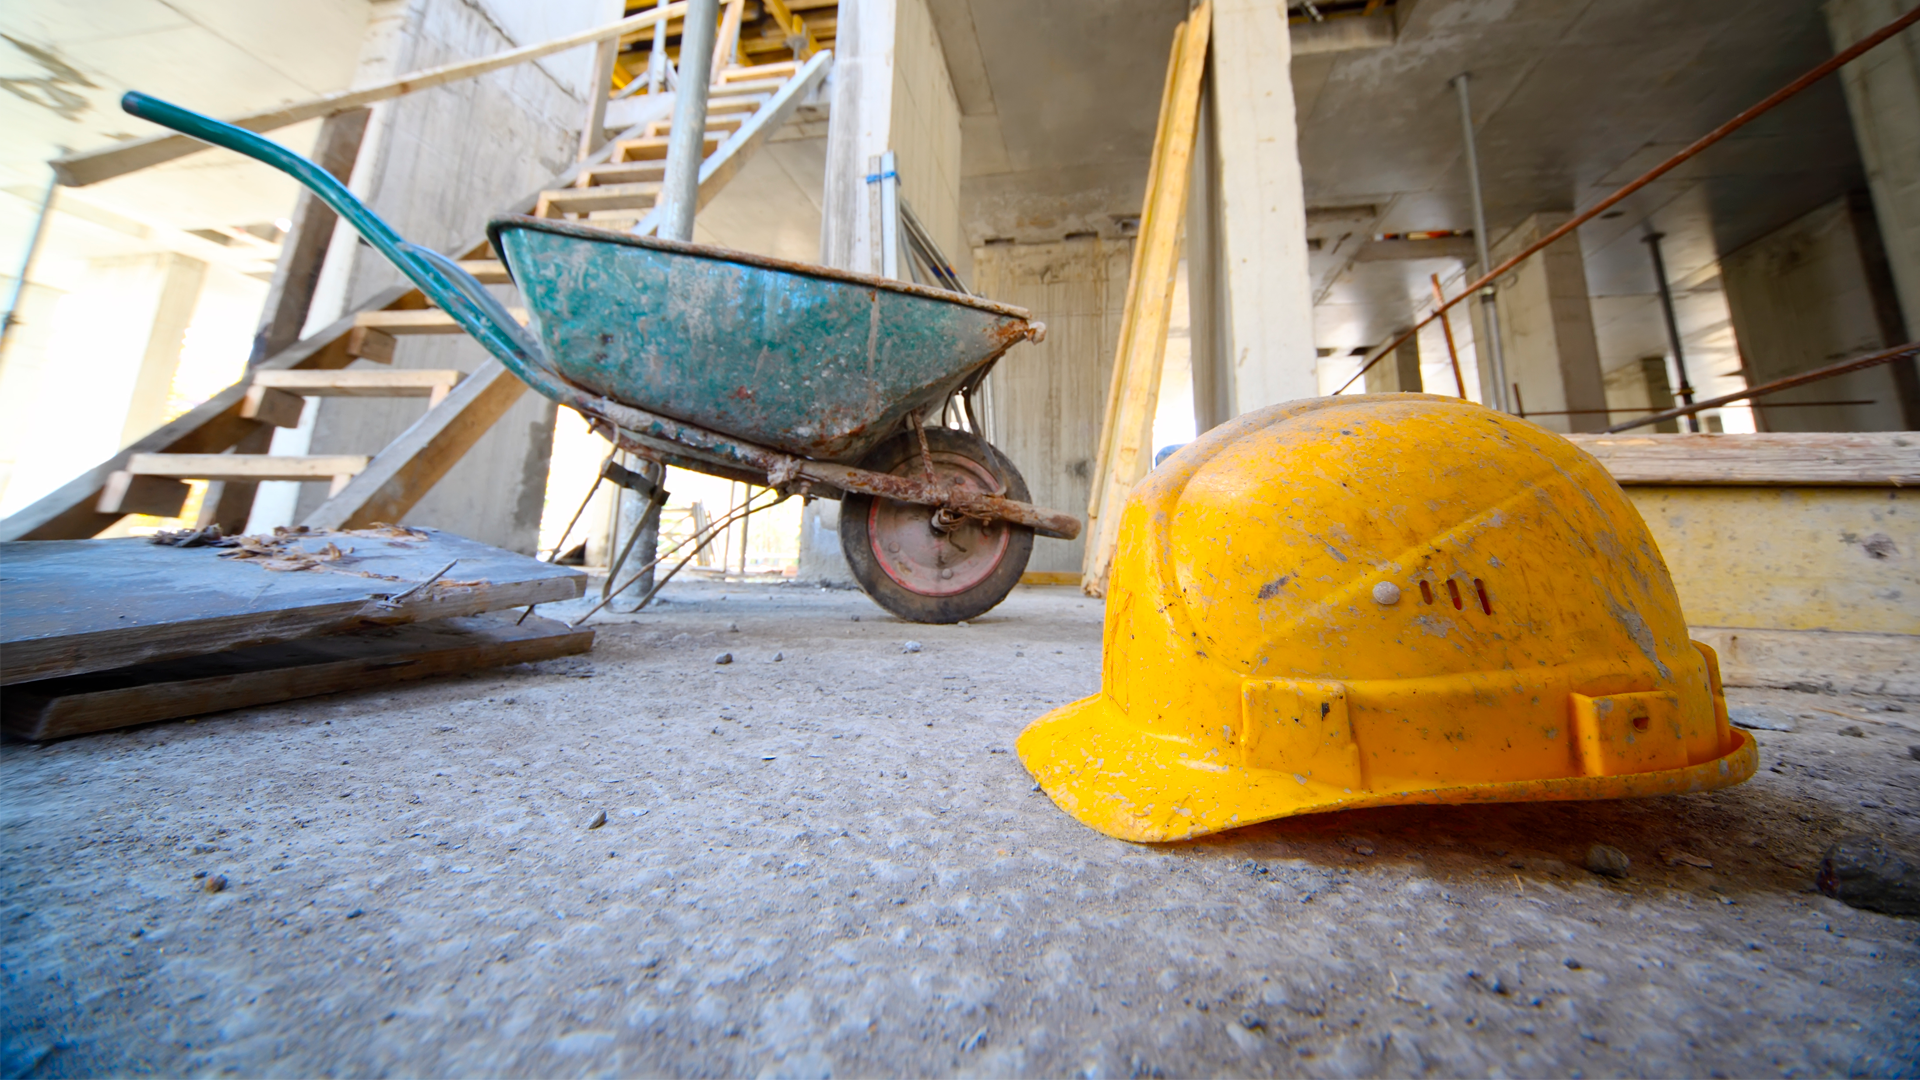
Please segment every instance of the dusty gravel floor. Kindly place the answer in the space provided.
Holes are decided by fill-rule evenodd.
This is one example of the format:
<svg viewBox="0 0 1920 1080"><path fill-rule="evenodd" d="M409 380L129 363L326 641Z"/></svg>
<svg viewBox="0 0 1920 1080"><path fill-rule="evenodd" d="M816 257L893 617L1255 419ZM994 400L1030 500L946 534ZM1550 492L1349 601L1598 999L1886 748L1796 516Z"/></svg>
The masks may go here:
<svg viewBox="0 0 1920 1080"><path fill-rule="evenodd" d="M359 1075L1353 1075L1912 1075L1920 1072L1920 922L1851 910L1811 891L1818 852L1844 830L1868 830L1915 847L1920 703L1765 691L1733 692L1796 730L1760 732L1763 769L1749 785L1720 794L1645 802L1381 810L1298 819L1164 848L1120 844L1078 826L1037 793L1009 747L1027 719L1096 687L1100 610L1068 589L1025 589L970 628L896 623L856 593L707 583L675 589L667 608L605 623L591 658L252 710L47 745L4 747L0 953L5 1076L128 1074ZM1592 841L1625 849L1633 875L1617 883L1580 868ZM205 892L199 873L225 877L225 892Z"/></svg>

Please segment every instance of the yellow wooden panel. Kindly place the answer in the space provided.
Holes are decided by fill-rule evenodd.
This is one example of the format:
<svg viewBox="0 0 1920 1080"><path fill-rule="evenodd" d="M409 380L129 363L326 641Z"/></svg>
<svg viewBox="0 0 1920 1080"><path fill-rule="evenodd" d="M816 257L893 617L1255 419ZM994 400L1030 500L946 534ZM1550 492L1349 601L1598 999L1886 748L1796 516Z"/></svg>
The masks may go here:
<svg viewBox="0 0 1920 1080"><path fill-rule="evenodd" d="M1920 634L1920 508L1911 492L1897 488L1783 487L1679 487L1629 486L1625 490L1647 522L1670 569L1689 624L1733 628Z"/></svg>

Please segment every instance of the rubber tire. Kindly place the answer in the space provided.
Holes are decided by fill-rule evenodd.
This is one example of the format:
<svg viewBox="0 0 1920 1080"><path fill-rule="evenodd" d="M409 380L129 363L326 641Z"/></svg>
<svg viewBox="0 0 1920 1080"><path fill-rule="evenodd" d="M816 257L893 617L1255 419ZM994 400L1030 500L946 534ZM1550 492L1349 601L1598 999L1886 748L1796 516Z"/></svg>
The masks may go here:
<svg viewBox="0 0 1920 1080"><path fill-rule="evenodd" d="M1003 523L1010 531L1008 547L1001 561L986 578L963 592L941 597L921 595L897 583L882 569L873 551L868 520L875 496L850 493L841 500L838 531L843 555L860 588L881 607L908 622L950 624L975 618L998 606L1019 582L1031 556L1034 534L1030 527ZM973 433L943 428L926 428L925 433L930 451L965 457L986 468L1005 487L1004 497L1023 502L1031 500L1024 478L1004 455ZM921 468L918 438L909 431L879 446L858 465L862 469L896 475L913 475ZM993 460L982 460L983 446Z"/></svg>

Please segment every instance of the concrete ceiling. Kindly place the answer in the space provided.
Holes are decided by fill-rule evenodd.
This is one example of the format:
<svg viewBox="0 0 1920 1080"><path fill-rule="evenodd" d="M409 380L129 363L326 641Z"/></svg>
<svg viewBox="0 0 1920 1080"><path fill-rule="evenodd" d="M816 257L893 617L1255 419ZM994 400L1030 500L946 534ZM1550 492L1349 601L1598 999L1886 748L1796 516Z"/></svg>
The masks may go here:
<svg viewBox="0 0 1920 1080"><path fill-rule="evenodd" d="M1535 212L1582 209L1832 53L1815 0L1397 0L1395 41L1384 47L1299 55L1292 62L1307 202L1320 213L1312 233L1323 242L1313 259L1319 344L1343 354L1405 327L1430 295L1429 273L1459 278L1459 258L1354 261L1355 250L1378 233L1471 228L1457 105L1448 80L1469 71L1492 237L1496 240ZM1187 0L930 0L964 115L963 212L971 239L1051 240L1075 231L1117 232L1116 218L1139 212L1172 29L1187 9ZM1642 234L1659 228L1692 346L1732 351L1716 269L1717 258L1864 182L1843 98L1830 79L1644 191L1581 231L1591 292L1610 302L1602 332L1605 363L1658 344L1658 322L1641 334L1654 286Z"/></svg>

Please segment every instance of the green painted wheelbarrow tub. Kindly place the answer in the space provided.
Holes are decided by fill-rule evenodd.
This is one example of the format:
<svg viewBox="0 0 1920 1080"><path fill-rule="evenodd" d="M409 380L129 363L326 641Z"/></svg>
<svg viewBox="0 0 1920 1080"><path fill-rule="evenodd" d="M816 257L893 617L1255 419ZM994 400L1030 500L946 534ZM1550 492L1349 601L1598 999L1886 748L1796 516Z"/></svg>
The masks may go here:
<svg viewBox="0 0 1920 1080"><path fill-rule="evenodd" d="M406 241L321 167L261 136L137 92L122 97L125 112L261 161L295 178L319 197L512 373L539 393L582 414L593 428L620 447L664 463L804 494L834 497L853 492L1027 526L1042 535L1071 540L1081 532L1078 518L991 493L912 476L881 473L845 464L896 430L915 410L939 403L1023 337L1038 341L1045 329L1019 309L902 283L703 246L641 238L542 219L512 217L496 220L489 231L527 295L535 328L530 334L480 282L445 255Z"/></svg>
<svg viewBox="0 0 1920 1080"><path fill-rule="evenodd" d="M786 452L820 460L854 462L900 428L907 415L940 405L965 382L1031 333L1027 311L967 296L719 248L655 239L547 219L512 217L494 220L488 231L528 306L531 329L557 373L572 383L625 403Z"/></svg>

